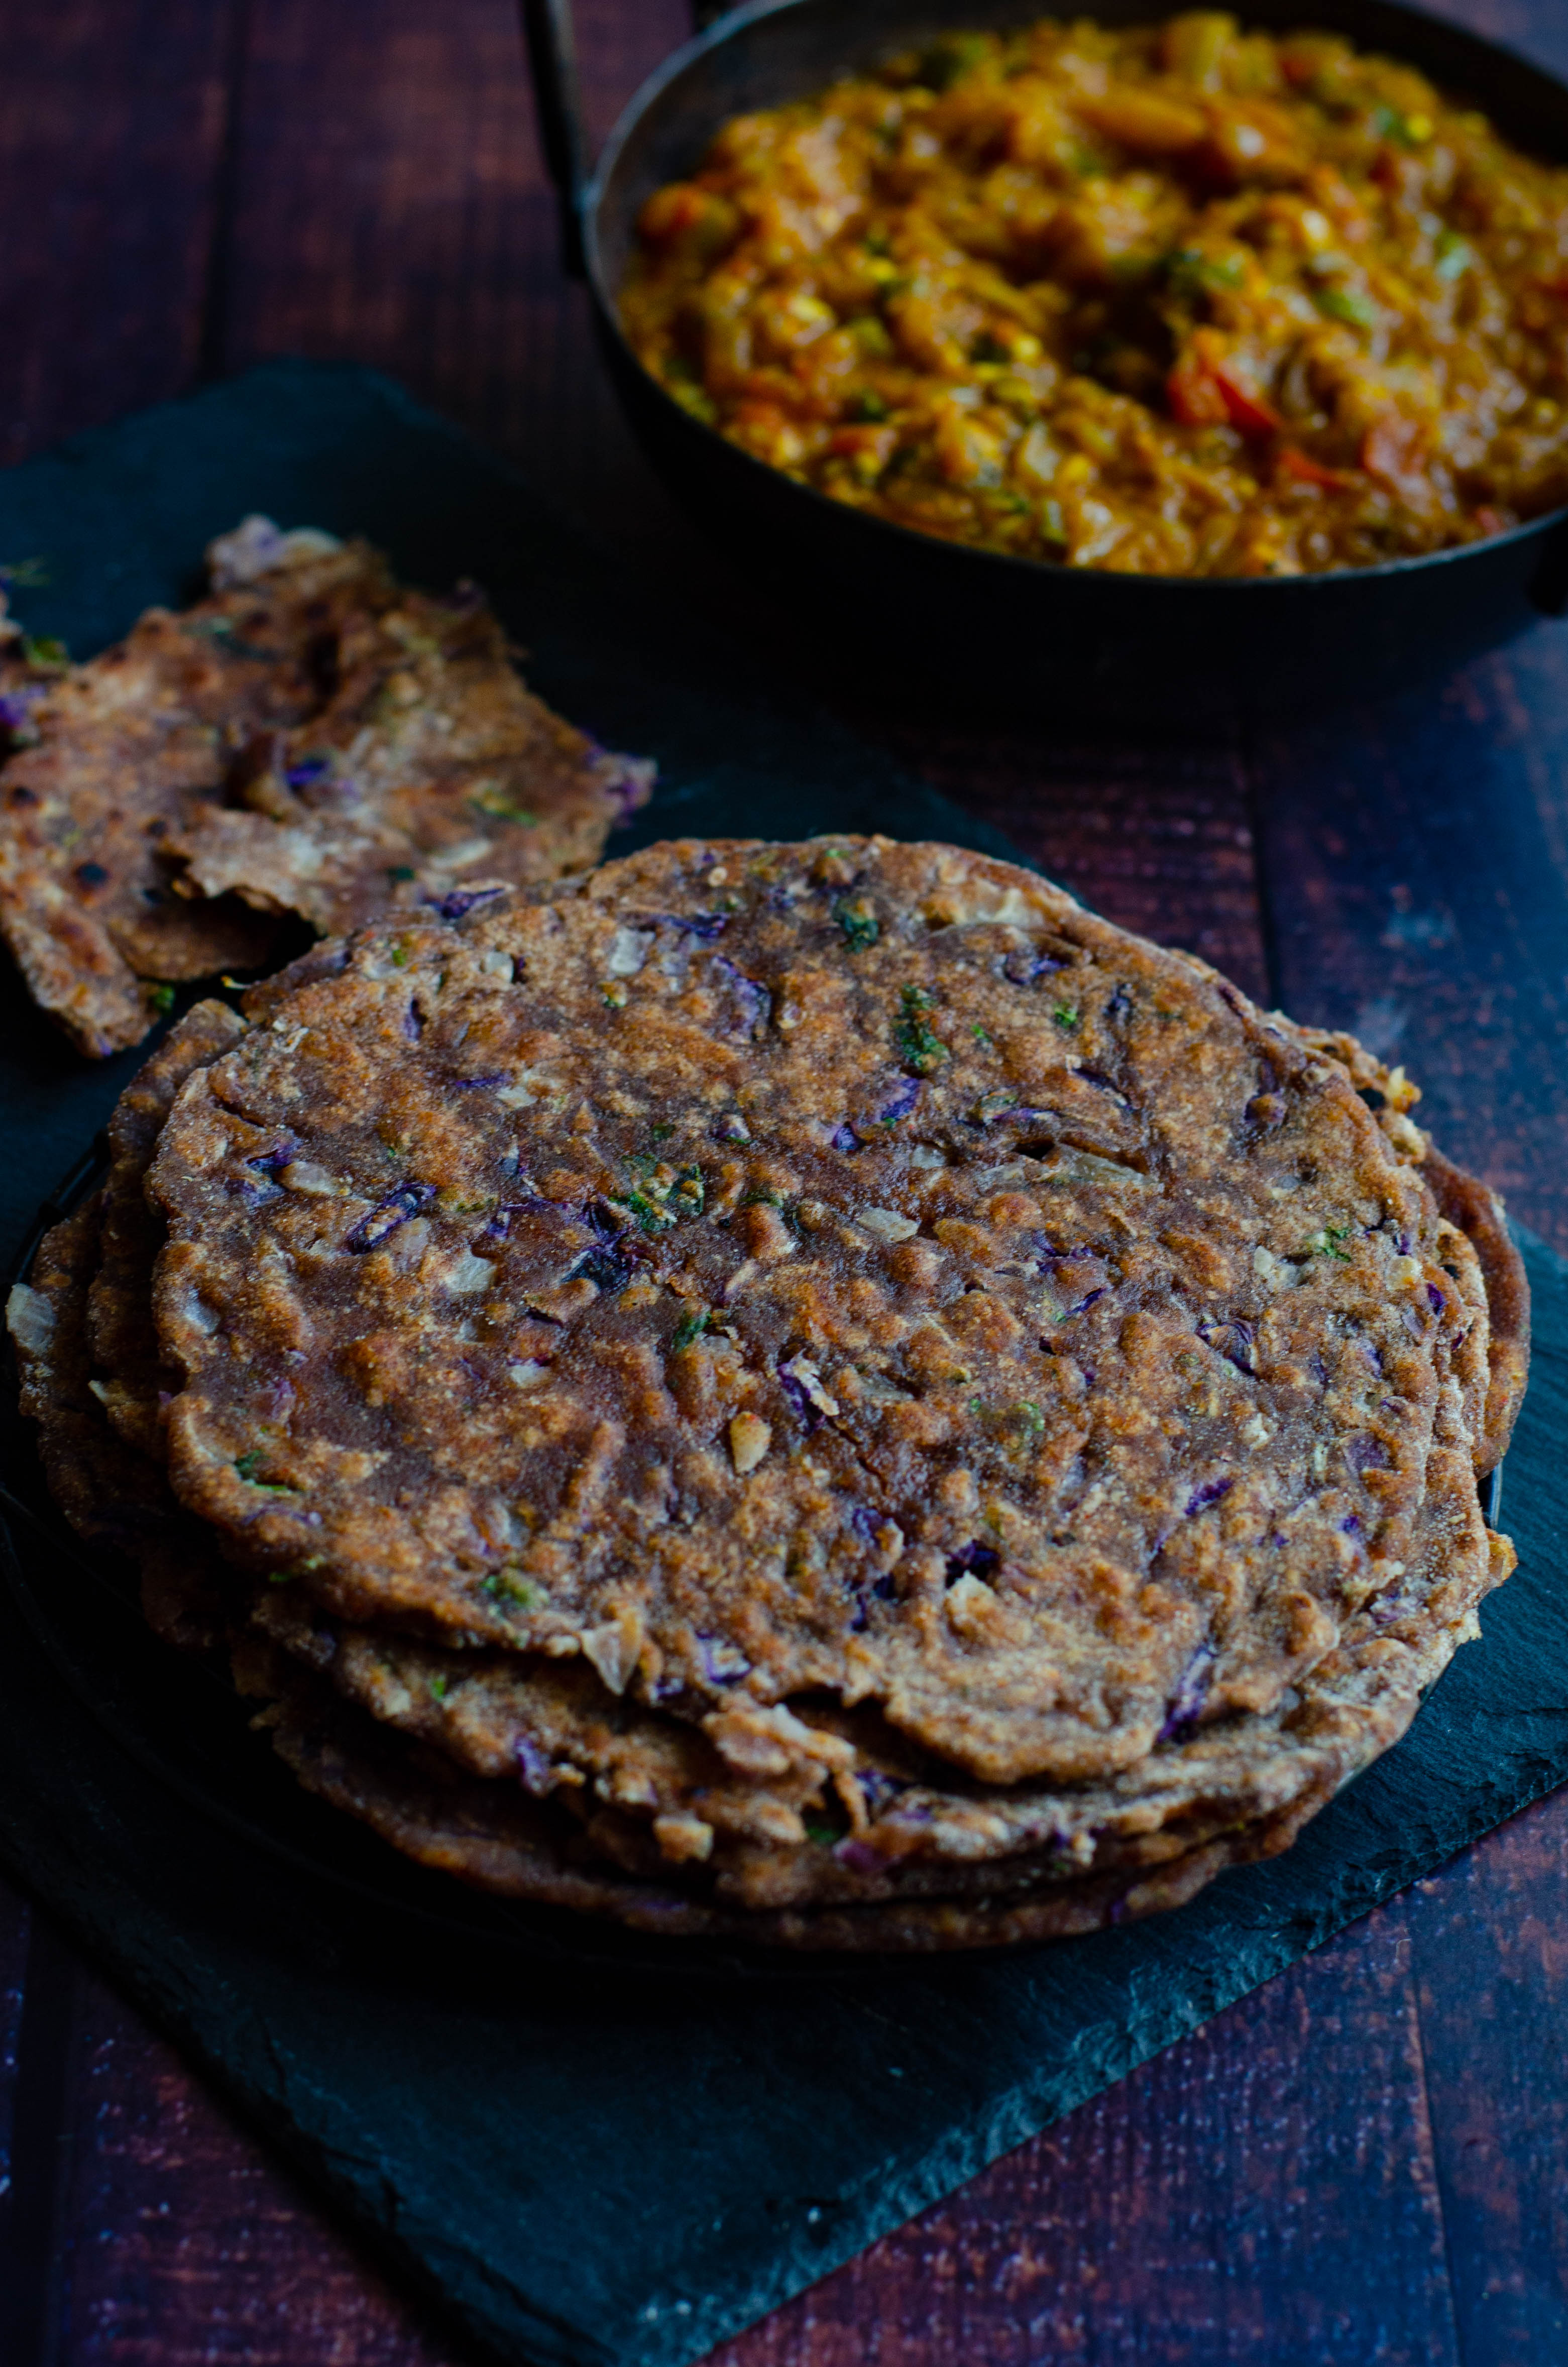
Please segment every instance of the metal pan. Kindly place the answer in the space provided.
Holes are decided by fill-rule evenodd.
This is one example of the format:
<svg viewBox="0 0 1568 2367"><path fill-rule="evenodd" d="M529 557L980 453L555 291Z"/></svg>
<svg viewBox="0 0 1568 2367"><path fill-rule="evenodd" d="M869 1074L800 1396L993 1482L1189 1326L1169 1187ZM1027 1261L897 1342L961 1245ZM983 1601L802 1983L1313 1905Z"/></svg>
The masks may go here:
<svg viewBox="0 0 1568 2367"><path fill-rule="evenodd" d="M1006 28L1048 14L1048 0L754 0L702 31L643 84L592 167L579 98L569 0L522 0L545 155L561 198L564 260L588 284L605 355L628 417L655 469L685 509L766 589L822 630L842 656L878 658L969 697L1188 725L1241 710L1265 713L1393 686L1470 656L1568 606L1568 511L1560 510L1482 543L1376 566L1288 579L1157 578L1051 566L937 539L849 509L763 464L690 416L640 364L620 328L616 302L643 201L661 184L692 171L719 127L736 112L781 104L949 27ZM1552 162L1568 162L1568 87L1497 45L1392 0L1244 0L1244 21L1268 29L1322 27L1410 63L1489 116L1513 143ZM1111 26L1146 22L1166 12L1166 0L1090 0L1096 18Z"/></svg>

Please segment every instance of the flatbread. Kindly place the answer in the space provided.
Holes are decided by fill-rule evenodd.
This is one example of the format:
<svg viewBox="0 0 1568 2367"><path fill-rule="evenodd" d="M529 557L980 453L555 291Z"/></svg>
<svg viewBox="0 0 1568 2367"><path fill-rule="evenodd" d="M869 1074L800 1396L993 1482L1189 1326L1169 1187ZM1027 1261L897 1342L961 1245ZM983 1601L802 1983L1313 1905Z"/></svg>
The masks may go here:
<svg viewBox="0 0 1568 2367"><path fill-rule="evenodd" d="M405 591L392 607L354 617L341 640L336 687L323 711L259 749L236 806L206 810L175 839L191 888L210 898L232 891L264 912L296 912L324 934L349 931L387 908L460 895L474 880L524 883L585 868L599 858L608 832L647 798L653 766L604 752L528 691L517 671L503 629L471 587L444 601Z"/></svg>
<svg viewBox="0 0 1568 2367"><path fill-rule="evenodd" d="M278 939L279 915L296 912L323 931L349 927L389 907L460 900L482 876L516 882L551 878L597 861L608 832L649 794L653 764L604 752L532 696L517 675L501 629L471 585L442 600L401 589L375 550L306 528L286 533L258 515L210 546L211 596L181 614L150 609L118 647L83 666L34 663L0 607L0 720L10 753L0 773L0 927L33 996L93 1058L139 1041L170 1001L170 982L262 965Z"/></svg>
<svg viewBox="0 0 1568 2367"><path fill-rule="evenodd" d="M321 704L317 661L348 608L391 592L381 561L364 547L308 536L280 539L277 565L247 581L229 582L186 613L150 609L120 644L88 663L60 672L44 697L30 702L26 740L0 768L0 928L33 996L87 1056L101 1057L141 1040L168 1001L157 985L263 963L277 925L233 900L198 903L177 894L172 844L202 806L222 798L256 736L285 728Z"/></svg>
<svg viewBox="0 0 1568 2367"><path fill-rule="evenodd" d="M244 1036L245 1025L237 1013L221 1002L204 1001L181 1018L120 1097L108 1127L110 1161L101 1194L101 1251L89 1290L87 1337L98 1381L97 1392L111 1426L125 1442L160 1463L164 1455L161 1400L166 1378L153 1322L151 1295L154 1261L164 1240L163 1217L147 1204L143 1185L159 1134L179 1089L195 1069L216 1058Z"/></svg>
<svg viewBox="0 0 1568 2367"><path fill-rule="evenodd" d="M1147 1872L1093 1877L1038 1893L1008 1893L975 1899L916 1899L840 1908L754 1912L722 1908L678 1890L619 1874L573 1852L575 1837L565 1817L517 1796L503 1802L492 1788L454 1779L440 1766L415 1760L369 1722L306 1685L267 1714L276 1750L305 1787L369 1826L406 1857L476 1887L513 1898L613 1920L641 1932L666 1938L710 1938L798 1951L934 1953L1075 1936L1182 1905L1228 1866L1278 1853L1299 1830L1299 1817L1225 1837Z"/></svg>
<svg viewBox="0 0 1568 2367"><path fill-rule="evenodd" d="M156 1634L185 1649L210 1650L225 1632L226 1617L212 1546L174 1501L160 1466L111 1429L93 1368L88 1333L88 1291L101 1254L100 1200L96 1194L43 1237L28 1281L12 1287L6 1318L18 1363L20 1410L39 1423L39 1451L51 1494L74 1529L89 1543L128 1555L140 1571L142 1609Z"/></svg>
<svg viewBox="0 0 1568 2367"><path fill-rule="evenodd" d="M1270 1713L1411 1564L1433 1462L1485 1370L1484 1307L1443 1264L1469 1252L1346 1073L1198 963L1115 931L1031 875L958 850L846 840L792 847L676 843L627 859L557 893L372 928L181 1093L150 1179L171 1229L154 1294L161 1342L185 1379L167 1417L174 1486L242 1567L291 1578L336 1617L458 1643L584 1654L612 1691L694 1722L826 1697L871 1705L912 1741L982 1784L1087 1784L1144 1761L1168 1721Z"/></svg>

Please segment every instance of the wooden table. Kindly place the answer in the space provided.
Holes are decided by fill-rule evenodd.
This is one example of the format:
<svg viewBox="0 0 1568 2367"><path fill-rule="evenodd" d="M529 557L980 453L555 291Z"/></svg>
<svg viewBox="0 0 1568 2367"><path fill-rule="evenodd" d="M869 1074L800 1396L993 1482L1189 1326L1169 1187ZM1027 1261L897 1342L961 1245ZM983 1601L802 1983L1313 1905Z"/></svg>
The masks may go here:
<svg viewBox="0 0 1568 2367"><path fill-rule="evenodd" d="M719 2353L726 2367L1544 2367L1568 2351L1568 1794L1537 1806ZM561 279L509 0L8 0L0 103L0 453L14 459L71 430L281 351L375 361L517 459L644 564L733 612L744 591L714 573L630 446L593 359L581 295ZM1177 747L906 733L903 752L1112 918L1203 954L1305 1019L1353 1025L1426 1082L1425 1117L1535 1229L1568 1250L1568 627L1549 627L1426 694L1286 730ZM420 2321L148 2030L17 1896L0 1891L0 2356L9 2367L433 2367L460 2356L449 2335ZM600 121L682 32L681 0L578 0L583 52ZM1558 0L1458 0L1453 12L1568 72L1568 14ZM871 696L854 719L883 730Z"/></svg>

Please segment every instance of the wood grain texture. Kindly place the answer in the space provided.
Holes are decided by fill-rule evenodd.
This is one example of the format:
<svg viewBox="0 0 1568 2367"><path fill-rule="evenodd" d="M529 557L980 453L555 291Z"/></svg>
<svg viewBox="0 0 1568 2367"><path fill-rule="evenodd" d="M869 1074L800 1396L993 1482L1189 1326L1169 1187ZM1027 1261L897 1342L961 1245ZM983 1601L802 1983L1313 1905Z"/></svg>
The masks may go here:
<svg viewBox="0 0 1568 2367"><path fill-rule="evenodd" d="M1407 1909L1456 2327L1462 2358L1475 2367L1527 2367L1568 2357L1568 2091L1562 2070L1563 2012L1568 2003L1568 1816L1562 1795L1516 1818L1451 1868L1416 1886Z"/></svg>
<svg viewBox="0 0 1568 2367"><path fill-rule="evenodd" d="M16 2045L23 1990L20 1966L31 1939L32 1989L24 2046L49 2047L55 2063L24 2065L28 2081L57 2076L67 2104L43 2150L35 2127L18 2161L28 2254L8 2243L4 2212L16 2194L0 2191L0 2358L23 2367L46 2360L54 2367L439 2367L455 2355L318 2214L186 2070L176 2054L51 1937L39 1949L40 1924L7 1886L0 1896L0 2045L9 2031L6 2102L16 2093ZM51 2033L37 2030L31 2008L40 1983L49 1987ZM45 2303L47 2325L28 2324L22 2304ZM41 2210L36 2186L47 2178L53 2191Z"/></svg>
<svg viewBox="0 0 1568 2367"><path fill-rule="evenodd" d="M14 2191L12 2142L16 2075L31 1919L28 1906L11 1886L0 1879L0 2227L9 2213Z"/></svg>
<svg viewBox="0 0 1568 2367"><path fill-rule="evenodd" d="M595 357L585 298L560 274L554 203L540 163L516 8L511 0L273 0L256 14L247 51L233 242L226 282L223 352L229 368L280 351L379 364L501 449L525 459L535 478L607 532L697 548L641 462ZM685 34L683 0L589 0L576 11L585 97L595 132L601 137L635 85Z"/></svg>
<svg viewBox="0 0 1568 2367"><path fill-rule="evenodd" d="M1506 651L1481 660L1444 686L1258 741L1252 756L1263 883L1282 1004L1305 1020L1351 1027L1383 1057L1403 1061L1426 1095L1419 1114L1446 1147L1503 1191L1517 1216L1562 1246L1568 1240L1568 632L1555 625L1541 627Z"/></svg>
<svg viewBox="0 0 1568 2367"><path fill-rule="evenodd" d="M222 164L233 91L239 0L62 0L42 10L10 6L0 95L0 217L8 226L1 277L0 461L12 461L44 442L177 391L193 377L201 357L205 300L221 218Z"/></svg>
<svg viewBox="0 0 1568 2367"><path fill-rule="evenodd" d="M1374 2360L1389 2367L1456 2367L1460 2358L1444 2277L1444 2237L1403 1917L1383 1909L983 2175L949 2203L928 2213L711 2358L711 2367L926 2367L983 2360L988 2367L1083 2361L1086 2367L1142 2367L1150 2361L1223 2361L1233 2367L1333 2367ZM1354 2119L1324 2113L1323 2099L1356 2087L1364 2103Z"/></svg>
<svg viewBox="0 0 1568 2367"><path fill-rule="evenodd" d="M1547 2367L1568 2355L1567 1795L1540 1806L715 2355L713 2367ZM0 0L8 66L0 96L0 180L15 237L0 264L6 457L180 387L199 372L287 351L375 361L505 450L625 550L782 649L778 626L703 553L645 470L599 376L581 294L560 279L510 0L66 0L43 17ZM1568 1247L1568 629L1546 629L1430 697L1199 748L1056 743L1049 733L899 725L839 667L837 703L1111 918L1195 951L1310 1017L1359 1025L1419 1074L1443 1138L1504 1186L1519 1213ZM458 2367L460 2350L396 2296L145 2027L0 1891L0 2177L12 2174L12 2114L25 2121L27 2194L0 2186L0 2358L39 2367ZM580 40L597 127L684 28L682 0L581 0ZM1568 15L1557 0L1446 0L1447 12L1568 69Z"/></svg>

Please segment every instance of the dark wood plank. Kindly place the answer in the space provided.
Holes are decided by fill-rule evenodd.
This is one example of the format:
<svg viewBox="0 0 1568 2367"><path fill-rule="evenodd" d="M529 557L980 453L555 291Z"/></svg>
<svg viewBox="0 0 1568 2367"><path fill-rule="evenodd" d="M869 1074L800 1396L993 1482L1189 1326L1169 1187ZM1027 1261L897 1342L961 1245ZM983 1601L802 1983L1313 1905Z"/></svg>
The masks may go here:
<svg viewBox="0 0 1568 2367"><path fill-rule="evenodd" d="M1017 729L986 732L897 729L866 709L851 718L867 735L882 738L949 796L1002 828L1025 854L1103 915L1124 926L1199 954L1258 996L1269 992L1255 864L1247 777L1237 749L1224 744L1154 748L1061 742L1051 734Z"/></svg>
<svg viewBox="0 0 1568 2367"><path fill-rule="evenodd" d="M525 459L536 479L607 531L687 537L634 450L593 350L585 300L560 274L554 202L540 165L515 0L341 0L330 10L305 0L278 0L256 13L248 49L224 354L232 368L279 351L379 364L497 447ZM602 133L636 85L683 36L688 19L682 0L590 0L577 10L585 92L595 127Z"/></svg>
<svg viewBox="0 0 1568 2367"><path fill-rule="evenodd" d="M983 2360L986 2367L1457 2367L1460 2358L1444 2279L1444 2229L1434 2174L1403 1920L1397 1908L1377 1914L1139 2071L742 2338L712 2354L709 2367L942 2367Z"/></svg>
<svg viewBox="0 0 1568 2367"><path fill-rule="evenodd" d="M71 2030L71 2154L63 2190L57 2361L66 2367L455 2367L460 2353L424 2324L212 2100L172 2050L97 1980L85 1974L77 1984Z"/></svg>
<svg viewBox="0 0 1568 2367"><path fill-rule="evenodd" d="M1568 1243L1568 991L1563 957L1568 940L1568 636L1561 626L1543 626L1510 651L1479 662L1436 693L1415 693L1380 708L1260 738L1255 755L1256 802L1282 1003L1301 1018L1355 1028L1381 1054L1404 1062L1427 1096L1419 1115L1450 1149L1504 1192L1518 1215L1560 1244Z"/></svg>
<svg viewBox="0 0 1568 2367"><path fill-rule="evenodd" d="M226 134L239 0L62 0L46 9L10 8L0 95L0 217L8 226L0 292L0 350L6 356L0 461L11 461L54 437L176 391L196 373L201 351L203 311L220 224L220 164Z"/></svg>
<svg viewBox="0 0 1568 2367"><path fill-rule="evenodd" d="M17 2055L31 1917L26 1903L10 1886L0 1879L0 2225L9 2209L14 2191L14 2166L12 2151L13 2114Z"/></svg>
<svg viewBox="0 0 1568 2367"><path fill-rule="evenodd" d="M1470 2367L1527 2367L1568 2357L1568 2088L1562 2074L1562 2033L1568 2010L1568 1934L1562 1903L1568 1895L1568 1796L1561 1794L1526 1812L1409 1897L1408 1916L1443 2215L1461 2356Z"/></svg>

